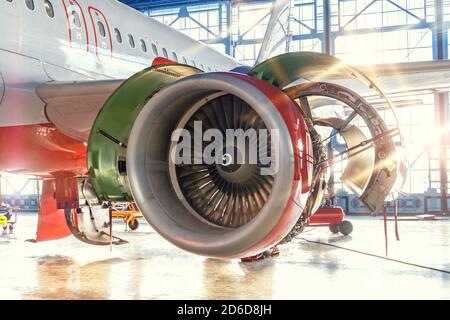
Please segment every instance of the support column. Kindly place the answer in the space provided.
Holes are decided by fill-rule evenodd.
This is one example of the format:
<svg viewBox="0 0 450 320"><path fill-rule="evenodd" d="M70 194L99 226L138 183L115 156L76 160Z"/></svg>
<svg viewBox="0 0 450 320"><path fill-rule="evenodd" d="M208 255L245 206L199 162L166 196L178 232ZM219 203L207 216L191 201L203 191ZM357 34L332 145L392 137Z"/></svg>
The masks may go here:
<svg viewBox="0 0 450 320"><path fill-rule="evenodd" d="M324 20L323 18L324 27L323 52L330 55L333 55L333 50L331 32L331 9L330 0L323 0ZM335 206L337 203L336 197L334 169L331 166L330 173L330 178L328 182L328 196L332 206ZM327 146L327 157L331 164L334 159L334 152L331 141Z"/></svg>
<svg viewBox="0 0 450 320"><path fill-rule="evenodd" d="M332 55L334 54L333 42L331 32L331 7L330 0L323 0L324 20L324 43L323 52L327 54Z"/></svg>
<svg viewBox="0 0 450 320"><path fill-rule="evenodd" d="M441 206L441 210L443 214L448 214L447 198L448 192L448 179L447 156L447 132L446 127L448 116L448 93L442 92L437 92L435 95L435 103L439 129L439 144L440 174L440 184ZM447 32L444 28L444 0L435 0L435 24L433 30L433 55L435 60L443 60L448 59L448 37Z"/></svg>
<svg viewBox="0 0 450 320"><path fill-rule="evenodd" d="M441 60L448 59L448 37L447 30L444 29L444 9L443 0L435 0L435 10L436 14L434 26L433 30L433 56L435 60Z"/></svg>
<svg viewBox="0 0 450 320"><path fill-rule="evenodd" d="M448 188L448 170L447 161L448 157L447 152L447 137L448 133L446 127L447 127L448 109L448 93L444 92L439 92L435 94L435 98L436 110L438 118L439 136L439 147L440 179L441 210L443 214L448 215L449 209L447 204Z"/></svg>
<svg viewBox="0 0 450 320"><path fill-rule="evenodd" d="M232 51L232 2L231 0L227 0L226 2L225 0L226 10L226 29L227 33L225 41L225 51L227 55L235 56L235 53L233 49ZM222 22L223 21L219 22L222 23Z"/></svg>

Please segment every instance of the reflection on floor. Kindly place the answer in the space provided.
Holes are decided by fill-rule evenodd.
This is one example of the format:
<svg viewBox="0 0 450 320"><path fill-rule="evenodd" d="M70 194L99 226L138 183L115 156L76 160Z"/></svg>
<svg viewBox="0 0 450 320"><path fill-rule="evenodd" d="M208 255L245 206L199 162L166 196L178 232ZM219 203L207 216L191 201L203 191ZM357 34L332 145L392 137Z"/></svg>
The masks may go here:
<svg viewBox="0 0 450 320"><path fill-rule="evenodd" d="M36 221L36 215L24 215L19 217L15 236L0 236L0 299L313 299L350 298L367 299L450 298L450 275L443 273L400 264L297 239L291 244L281 247L281 256L250 264L237 261L220 261L194 256L179 250L163 240L144 223L137 232L125 233L123 224L115 224L118 235L130 241L128 245L113 248L111 253L108 248L87 246L71 238L55 242L37 244L25 243L26 239L32 238ZM427 221L415 222L407 221L400 224L401 243L395 241L392 222L390 230L390 257L441 269L450 270L450 221ZM356 231L349 237L331 235L327 228L309 229L302 238L336 244L343 247L361 250L380 255L384 253L383 223L378 218L352 218Z"/></svg>

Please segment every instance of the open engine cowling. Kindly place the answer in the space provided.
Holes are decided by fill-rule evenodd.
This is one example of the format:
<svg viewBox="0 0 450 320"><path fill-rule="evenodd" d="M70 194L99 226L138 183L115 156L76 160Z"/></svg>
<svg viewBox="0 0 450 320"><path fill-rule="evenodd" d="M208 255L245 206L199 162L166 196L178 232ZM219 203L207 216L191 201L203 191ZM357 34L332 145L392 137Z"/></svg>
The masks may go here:
<svg viewBox="0 0 450 320"><path fill-rule="evenodd" d="M264 82L245 75L230 73L210 73L190 76L166 87L156 95L144 106L133 127L128 144L127 159L127 171L133 196L146 218L158 233L177 246L192 253L221 258L240 258L257 254L281 241L291 230L301 215L309 193L308 177L311 173L310 155L311 148L309 134L304 120L295 103L280 90ZM246 164L232 168L217 164L210 165L202 164L176 167L169 159L173 131L188 126L192 118L204 121L209 126L216 129L235 129L264 128L278 132L279 140L276 158L278 170L271 176L262 176L257 168Z"/></svg>
<svg viewBox="0 0 450 320"><path fill-rule="evenodd" d="M397 127L389 129L374 107L358 94L373 91L387 102L387 109L392 109L388 101L373 83L355 69L330 56L314 53L291 53L272 58L244 74L232 72L224 73L204 73L193 67L175 64L155 66L140 72L123 83L108 100L97 118L91 132L88 147L89 184L95 191L95 197L98 203L113 201L135 201L146 219L159 234L178 247L192 253L219 258L241 258L256 255L281 242L287 242L301 232L324 201L327 191L329 169L333 162L326 150L334 136L339 135L345 140L345 150L339 155L349 158L341 180L357 192L362 202L374 213L379 211L396 182L400 166L397 150L402 141ZM220 132L224 145L213 153L213 162L205 161L205 153L217 139L214 132ZM244 141L240 149L228 144L229 129ZM175 161L180 146L191 153L181 162ZM364 122L370 130L364 133L352 124L355 119ZM257 153L256 162L247 155L251 145L256 145ZM322 106L331 108L332 114L323 116ZM264 130L270 144L261 145ZM266 162L261 155L264 150L272 162ZM339 116L334 106L342 107L344 112ZM255 134L246 134L253 129Z"/></svg>

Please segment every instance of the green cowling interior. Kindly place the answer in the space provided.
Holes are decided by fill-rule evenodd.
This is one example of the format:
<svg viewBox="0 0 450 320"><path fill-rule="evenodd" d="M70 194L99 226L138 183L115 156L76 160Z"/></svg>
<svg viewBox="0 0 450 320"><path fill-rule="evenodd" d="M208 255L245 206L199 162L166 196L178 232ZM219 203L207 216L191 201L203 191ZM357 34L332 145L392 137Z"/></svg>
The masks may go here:
<svg viewBox="0 0 450 320"><path fill-rule="evenodd" d="M277 87L282 89L300 79L308 81L314 81L332 78L332 77L343 78L354 78L356 71L355 69L343 63L335 57L324 54L313 52L294 52L280 55L272 58L256 66L250 71L249 75L259 79L264 80Z"/></svg>
<svg viewBox="0 0 450 320"><path fill-rule="evenodd" d="M92 184L100 200L107 201L133 201L126 173L126 148L131 130L136 119L144 105L159 91L167 85L187 76L199 73L202 71L189 66L173 64L174 65L160 65L143 70L126 81L112 94L103 107L95 121L88 142L88 169Z"/></svg>

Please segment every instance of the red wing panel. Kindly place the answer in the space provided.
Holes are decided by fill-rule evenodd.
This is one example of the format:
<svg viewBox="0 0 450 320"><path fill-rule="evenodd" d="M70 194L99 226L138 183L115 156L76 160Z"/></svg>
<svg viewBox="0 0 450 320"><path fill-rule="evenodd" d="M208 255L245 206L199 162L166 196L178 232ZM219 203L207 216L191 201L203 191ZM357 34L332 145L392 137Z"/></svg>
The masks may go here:
<svg viewBox="0 0 450 320"><path fill-rule="evenodd" d="M57 208L55 180L45 180L43 183L42 194L40 200L39 218L37 231L36 242L55 240L65 238L72 235L72 234L67 225L65 217L64 210L58 210Z"/></svg>

